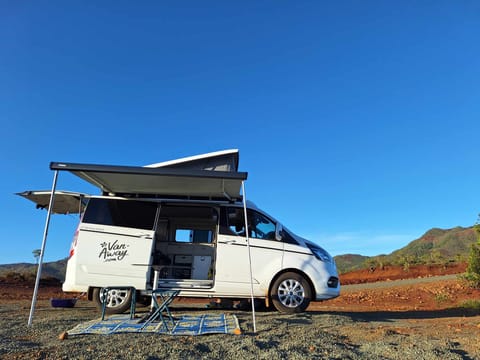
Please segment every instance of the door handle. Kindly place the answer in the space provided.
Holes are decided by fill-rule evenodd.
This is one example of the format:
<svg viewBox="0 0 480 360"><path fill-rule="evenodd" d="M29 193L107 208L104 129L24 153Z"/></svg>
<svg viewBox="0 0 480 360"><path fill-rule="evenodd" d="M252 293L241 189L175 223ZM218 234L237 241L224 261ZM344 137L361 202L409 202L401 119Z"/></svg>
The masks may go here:
<svg viewBox="0 0 480 360"><path fill-rule="evenodd" d="M235 244L238 242L235 240L225 240L227 241L222 241L222 243L227 244Z"/></svg>

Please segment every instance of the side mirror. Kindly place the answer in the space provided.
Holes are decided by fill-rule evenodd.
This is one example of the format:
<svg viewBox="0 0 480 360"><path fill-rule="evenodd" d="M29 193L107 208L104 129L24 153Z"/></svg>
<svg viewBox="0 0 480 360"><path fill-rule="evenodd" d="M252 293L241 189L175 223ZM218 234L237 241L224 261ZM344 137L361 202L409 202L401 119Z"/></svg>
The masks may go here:
<svg viewBox="0 0 480 360"><path fill-rule="evenodd" d="M282 239L282 235L281 235L283 228L281 224L279 223L276 224L275 234L275 238L277 241L281 241Z"/></svg>

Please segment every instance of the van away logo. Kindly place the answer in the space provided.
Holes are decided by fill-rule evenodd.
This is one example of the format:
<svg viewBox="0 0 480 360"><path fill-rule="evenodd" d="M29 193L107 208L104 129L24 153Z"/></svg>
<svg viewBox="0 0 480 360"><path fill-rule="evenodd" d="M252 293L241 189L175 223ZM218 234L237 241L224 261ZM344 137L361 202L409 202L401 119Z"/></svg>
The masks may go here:
<svg viewBox="0 0 480 360"><path fill-rule="evenodd" d="M100 252L98 257L106 262L115 261L120 261L124 259L128 254L128 249L129 245L122 243L118 243L118 240L115 240L113 243L109 242L104 242L100 244L102 248Z"/></svg>

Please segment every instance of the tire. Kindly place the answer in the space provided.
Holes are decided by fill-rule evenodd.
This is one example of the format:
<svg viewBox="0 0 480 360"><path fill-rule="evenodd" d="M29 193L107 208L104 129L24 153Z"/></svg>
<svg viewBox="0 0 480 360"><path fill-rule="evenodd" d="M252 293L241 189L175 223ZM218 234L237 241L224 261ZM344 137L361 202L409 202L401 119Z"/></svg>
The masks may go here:
<svg viewBox="0 0 480 360"><path fill-rule="evenodd" d="M108 300L105 313L108 314L119 314L123 313L127 310L130 310L131 302L132 295L130 290L123 290L111 289L108 294ZM93 300L98 308L101 310L102 306L103 288L95 288L92 294Z"/></svg>
<svg viewBox="0 0 480 360"><path fill-rule="evenodd" d="M274 306L279 312L290 314L304 312L310 303L312 294L311 288L307 280L302 276L293 272L287 272L279 276L273 284L271 291L271 299Z"/></svg>

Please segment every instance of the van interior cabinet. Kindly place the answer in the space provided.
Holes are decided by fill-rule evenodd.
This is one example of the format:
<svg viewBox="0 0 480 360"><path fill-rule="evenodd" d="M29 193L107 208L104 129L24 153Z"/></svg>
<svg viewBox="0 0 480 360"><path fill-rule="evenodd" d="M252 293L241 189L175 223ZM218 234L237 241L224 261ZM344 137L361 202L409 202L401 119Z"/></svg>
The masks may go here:
<svg viewBox="0 0 480 360"><path fill-rule="evenodd" d="M195 244L189 243L183 244L173 243L157 243L154 264L159 271L159 286L164 287L173 286L173 284L178 287L197 287L195 286L205 287L207 283L209 287L213 286L213 266L215 247L210 244Z"/></svg>
<svg viewBox="0 0 480 360"><path fill-rule="evenodd" d="M192 256L190 255L176 255L174 256L173 271L173 275L172 277L176 279L189 279L191 278L192 268Z"/></svg>
<svg viewBox="0 0 480 360"><path fill-rule="evenodd" d="M193 259L192 269L192 273L191 278L193 279L200 280L204 280L209 278L209 273L211 265L211 256L194 256Z"/></svg>

